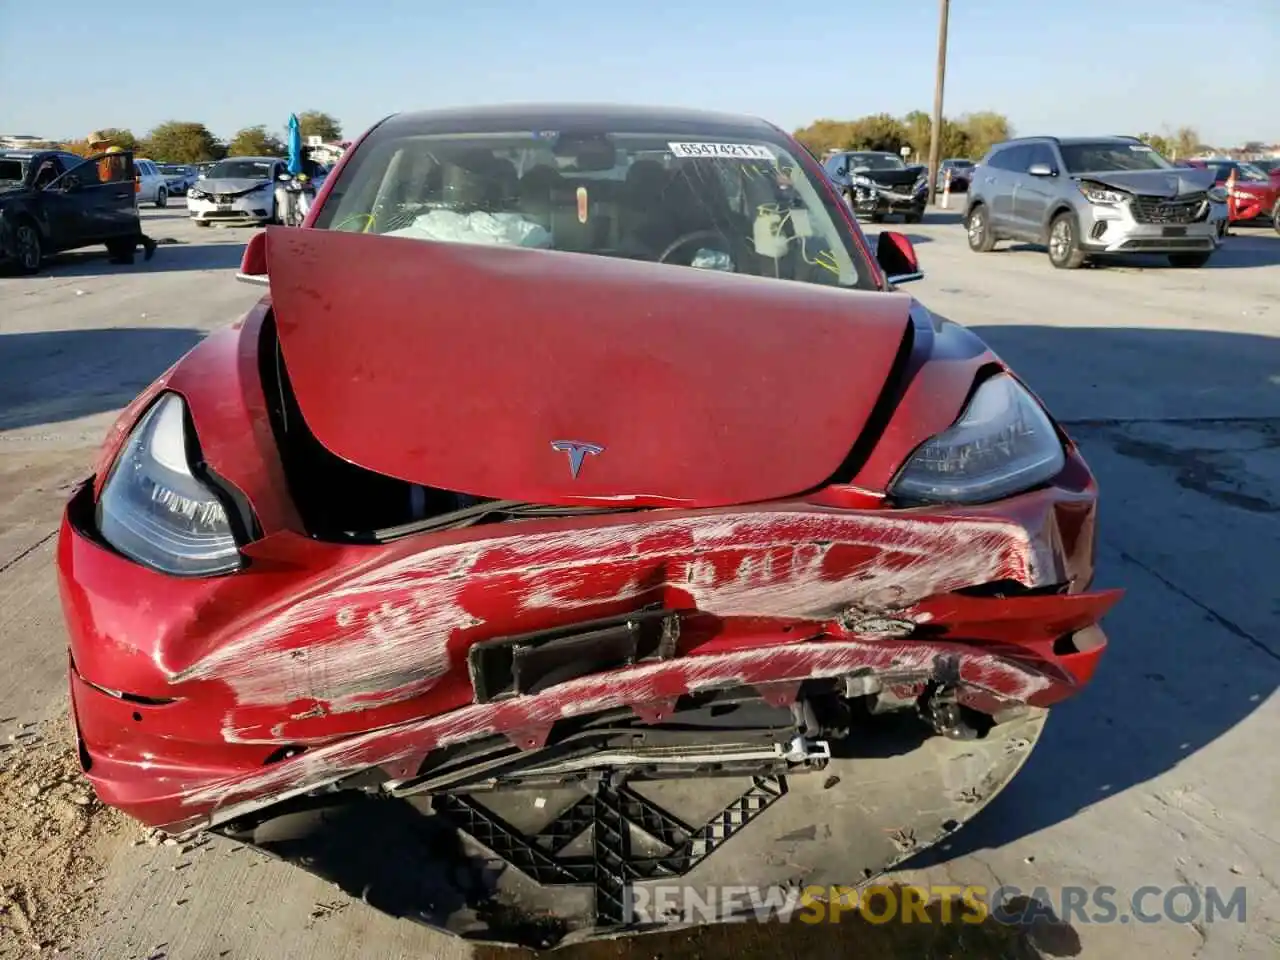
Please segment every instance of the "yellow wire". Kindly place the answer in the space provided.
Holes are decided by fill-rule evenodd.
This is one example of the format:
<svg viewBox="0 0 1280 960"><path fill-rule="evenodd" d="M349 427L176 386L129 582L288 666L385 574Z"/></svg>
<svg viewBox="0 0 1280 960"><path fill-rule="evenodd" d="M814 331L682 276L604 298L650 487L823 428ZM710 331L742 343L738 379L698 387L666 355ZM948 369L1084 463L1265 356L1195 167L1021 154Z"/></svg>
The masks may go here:
<svg viewBox="0 0 1280 960"><path fill-rule="evenodd" d="M333 227L334 230L342 230L352 221L360 218L364 218L366 222L362 232L368 232L376 218L370 213L356 213L351 215Z"/></svg>
<svg viewBox="0 0 1280 960"><path fill-rule="evenodd" d="M801 257L806 264L821 267L838 276L840 272L839 266L830 252L825 250L816 255L811 259L807 253L805 236L799 236ZM781 218L775 229L780 233L787 223L793 219L790 209L783 215L778 204L768 203L757 206L758 213L767 216L773 214L781 214ZM754 248L754 243L750 245Z"/></svg>

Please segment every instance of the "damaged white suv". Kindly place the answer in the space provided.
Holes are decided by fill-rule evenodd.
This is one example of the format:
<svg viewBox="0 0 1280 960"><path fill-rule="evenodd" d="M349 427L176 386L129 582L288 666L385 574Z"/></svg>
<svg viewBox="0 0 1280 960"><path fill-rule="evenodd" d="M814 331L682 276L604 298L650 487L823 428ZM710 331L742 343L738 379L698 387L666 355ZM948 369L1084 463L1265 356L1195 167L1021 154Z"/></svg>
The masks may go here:
<svg viewBox="0 0 1280 960"><path fill-rule="evenodd" d="M1080 138L1037 137L1012 140L995 145L973 173L964 216L971 250L988 253L1001 239L1047 245L1050 262L1057 268L1076 269L1094 254L1162 254L1176 267L1202 267L1221 243L1226 199L1210 171L1174 166L1144 142L1128 137Z"/></svg>

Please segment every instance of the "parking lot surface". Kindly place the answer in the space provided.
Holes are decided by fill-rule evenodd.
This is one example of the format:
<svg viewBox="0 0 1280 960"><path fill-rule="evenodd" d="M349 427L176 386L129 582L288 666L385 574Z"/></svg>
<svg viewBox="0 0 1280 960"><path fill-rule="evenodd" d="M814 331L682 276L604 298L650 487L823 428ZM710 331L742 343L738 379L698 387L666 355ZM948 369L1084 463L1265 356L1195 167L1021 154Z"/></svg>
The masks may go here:
<svg viewBox="0 0 1280 960"><path fill-rule="evenodd" d="M1082 446L1101 487L1100 581L1129 591L1105 624L1113 644L1086 694L1055 711L1041 744L1017 781L949 845L893 878L899 881L1047 888L1108 885L1124 896L1144 886L1246 889L1246 922L1089 923L1072 916L1035 944L1045 956L1211 958L1280 956L1280 783L1276 747L1280 732L1280 344L1280 235L1267 228L1238 229L1206 269L1176 270L1154 261L1059 272L1031 247L972 254L955 215L937 212L920 225L885 225L911 235L927 277L909 289L931 309L974 328L1028 381ZM25 724L58 723L65 710L65 652L52 557L57 518L70 485L87 474L92 454L117 410L208 332L237 318L261 292L232 280L248 230L195 230L180 207L144 213L144 227L163 243L152 261L116 267L97 251L62 256L37 277L0 276L0 645L6 660L0 675L0 764L12 765L25 749ZM464 957L470 948L410 923L384 917L318 879L219 840L193 849L139 843L143 830L113 822L91 840L98 866L74 880L93 887L96 906L70 949L75 956L205 958ZM784 929L753 931L768 956L792 956ZM40 806L33 795L0 797L15 818ZM732 949L711 935L697 949L709 959ZM829 956L846 955L838 929L829 929ZM688 937L654 950L674 959Z"/></svg>

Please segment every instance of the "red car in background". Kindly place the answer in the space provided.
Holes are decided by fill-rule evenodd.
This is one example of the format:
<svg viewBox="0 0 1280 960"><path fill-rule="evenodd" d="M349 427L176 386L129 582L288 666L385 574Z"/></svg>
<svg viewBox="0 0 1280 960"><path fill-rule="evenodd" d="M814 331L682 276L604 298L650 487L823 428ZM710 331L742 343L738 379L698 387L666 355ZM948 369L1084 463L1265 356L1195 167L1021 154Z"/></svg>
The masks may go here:
<svg viewBox="0 0 1280 960"><path fill-rule="evenodd" d="M1234 223L1252 221L1269 215L1274 226L1280 231L1280 170L1272 170L1269 174L1252 163L1233 160L1189 160L1188 165L1201 168L1217 167L1216 184L1223 187L1234 170L1236 179L1234 195L1228 205L1229 222Z"/></svg>

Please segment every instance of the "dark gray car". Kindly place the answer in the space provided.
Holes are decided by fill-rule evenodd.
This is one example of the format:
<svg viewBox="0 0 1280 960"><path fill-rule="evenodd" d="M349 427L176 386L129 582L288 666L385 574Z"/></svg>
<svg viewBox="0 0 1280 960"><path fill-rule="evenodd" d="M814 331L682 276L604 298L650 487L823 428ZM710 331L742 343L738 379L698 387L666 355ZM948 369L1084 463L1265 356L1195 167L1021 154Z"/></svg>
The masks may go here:
<svg viewBox="0 0 1280 960"><path fill-rule="evenodd" d="M998 143L974 170L966 204L965 221L971 250L987 253L1002 239L1047 245L1050 262L1057 268L1074 269L1096 254L1148 253L1167 255L1174 267L1204 266L1221 242L1221 222L1226 216L1225 201L1211 171L1173 166L1148 145L1130 137L1058 138L1037 136Z"/></svg>
<svg viewBox="0 0 1280 960"><path fill-rule="evenodd" d="M0 262L12 262L22 274L37 274L47 256L63 251L103 244L115 260L131 257L141 233L134 181L133 154L128 152L113 155L99 154L85 159L61 150L42 151L0 151Z"/></svg>

